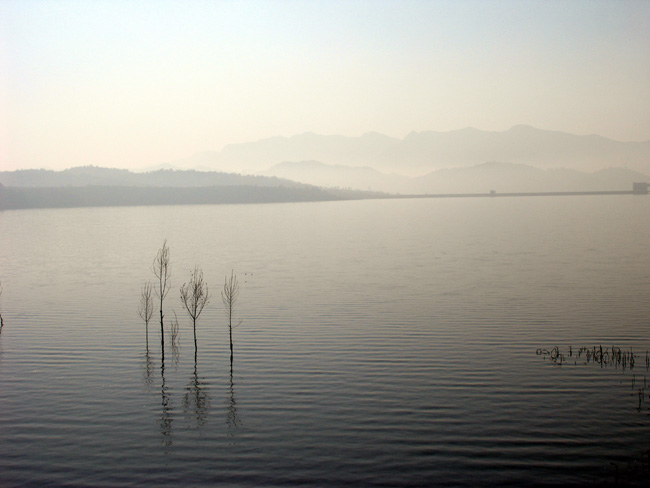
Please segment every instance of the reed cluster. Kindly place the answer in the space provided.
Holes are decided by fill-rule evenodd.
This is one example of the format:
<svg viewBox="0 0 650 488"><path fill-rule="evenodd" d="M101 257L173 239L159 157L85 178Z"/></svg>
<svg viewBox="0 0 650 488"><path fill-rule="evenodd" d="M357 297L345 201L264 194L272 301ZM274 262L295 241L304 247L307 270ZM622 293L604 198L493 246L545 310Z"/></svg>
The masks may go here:
<svg viewBox="0 0 650 488"><path fill-rule="evenodd" d="M573 362L573 364L595 364L602 367L611 366L618 368L633 370L637 365L637 361L643 357L634 353L632 348L624 349L616 346L606 347L599 345L597 346L573 348L573 346L569 346L567 351L562 351L557 345L551 349L537 348L536 354L558 365ZM650 369L650 354L647 350L645 353L645 366L646 370Z"/></svg>

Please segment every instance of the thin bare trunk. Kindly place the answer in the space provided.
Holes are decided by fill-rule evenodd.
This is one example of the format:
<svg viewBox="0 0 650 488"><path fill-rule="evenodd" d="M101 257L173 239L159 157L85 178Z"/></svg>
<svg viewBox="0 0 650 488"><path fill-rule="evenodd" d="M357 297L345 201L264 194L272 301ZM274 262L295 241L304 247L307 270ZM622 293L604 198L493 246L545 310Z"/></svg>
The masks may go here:
<svg viewBox="0 0 650 488"><path fill-rule="evenodd" d="M2 315L0 311L0 332L2 331L3 325L4 325ZM0 299L2 295L2 285L0 281Z"/></svg>
<svg viewBox="0 0 650 488"><path fill-rule="evenodd" d="M223 290L221 293L223 302L226 309L228 320L230 348L230 354L231 362L232 364L233 357L232 322L234 310L239 291L239 287L237 277L232 270L230 278L226 276Z"/></svg>
<svg viewBox="0 0 650 488"><path fill-rule="evenodd" d="M169 247L167 245L167 240L165 240L162 247L158 252L152 264L152 270L158 281L158 287L155 291L160 300L160 314L161 336L161 345L164 355L164 322L163 305L164 299L169 292L171 272Z"/></svg>
<svg viewBox="0 0 650 488"><path fill-rule="evenodd" d="M3 319L1 312L0 313L0 331L1 333L4 324ZM2 295L2 285L0 281L0 299Z"/></svg>

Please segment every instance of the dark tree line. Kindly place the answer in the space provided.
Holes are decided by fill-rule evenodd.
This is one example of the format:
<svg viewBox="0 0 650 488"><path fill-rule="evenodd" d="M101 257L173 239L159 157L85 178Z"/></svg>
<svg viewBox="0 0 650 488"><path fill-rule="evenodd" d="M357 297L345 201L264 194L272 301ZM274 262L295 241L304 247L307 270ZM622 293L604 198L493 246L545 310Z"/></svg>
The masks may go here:
<svg viewBox="0 0 650 488"><path fill-rule="evenodd" d="M92 185L97 186L129 186L190 187L213 186L268 186L307 187L307 185L280 178L267 176L245 175L212 171L179 170L163 169L149 172L137 173L124 169L105 168L93 166L83 166L57 171L38 169L28 169L12 171L0 171L0 184L18 187L76 187Z"/></svg>
<svg viewBox="0 0 650 488"><path fill-rule="evenodd" d="M150 187L116 186L50 187L27 188L23 187L9 187L0 185L0 210L39 208L62 208L85 207L196 204L263 203L318 201L338 200L342 199L328 191L316 187L260 186L213 186L191 187Z"/></svg>

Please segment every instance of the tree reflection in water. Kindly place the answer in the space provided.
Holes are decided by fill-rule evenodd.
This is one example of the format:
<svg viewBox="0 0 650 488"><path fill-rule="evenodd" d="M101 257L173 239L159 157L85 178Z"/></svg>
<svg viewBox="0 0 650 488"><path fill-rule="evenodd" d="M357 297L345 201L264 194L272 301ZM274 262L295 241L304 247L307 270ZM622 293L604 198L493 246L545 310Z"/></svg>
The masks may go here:
<svg viewBox="0 0 650 488"><path fill-rule="evenodd" d="M164 348L162 348L161 353L161 404L162 408L160 420L160 426L163 437L163 444L169 447L172 443L172 424L173 420L170 394L166 386L165 375L165 361Z"/></svg>
<svg viewBox="0 0 650 488"><path fill-rule="evenodd" d="M173 318L170 325L169 336L169 342L171 350L173 364L177 369L179 361L179 352L180 348L179 339L179 326L177 316L174 310L174 320Z"/></svg>
<svg viewBox="0 0 650 488"><path fill-rule="evenodd" d="M237 402L235 396L235 391L233 375L233 359L231 355L230 367L230 371L229 402L227 410L227 417L228 433L230 437L235 437L237 431L241 424L241 420L238 416L237 409Z"/></svg>
<svg viewBox="0 0 650 488"><path fill-rule="evenodd" d="M162 330L168 335L168 342L161 338L160 375L160 392L158 412L158 421L163 446L173 446L173 423L176 415L172 399L173 381L169 377L169 355L171 355L173 369L172 374L179 369L180 347L178 319L174 311L174 316L169 322L169 331ZM193 429L202 429L207 422L211 406L211 397L205 377L200 376L198 370L198 343L195 342L194 355L194 367L188 382L185 387L182 403L184 415L189 421L186 428ZM230 288L226 288L223 296L230 297L230 301L224 301L227 306L229 331L230 339L230 361L229 380L226 407L226 416L227 434L232 442L236 441L238 431L242 424L236 393L234 370L234 349L232 339L232 313L238 290L236 279L231 273L230 282ZM146 339L146 347L142 358L143 382L148 392L153 387L155 380L155 360L152 356Z"/></svg>
<svg viewBox="0 0 650 488"><path fill-rule="evenodd" d="M195 427L200 427L204 425L209 412L210 402L207 386L199 379L198 370L197 352L195 348L194 367L193 374L186 388L183 403L186 415L196 423Z"/></svg>
<svg viewBox="0 0 650 488"><path fill-rule="evenodd" d="M150 355L149 349L147 346L143 358L144 359L143 364L143 379L144 383L147 387L147 391L153 383L154 364L152 359Z"/></svg>

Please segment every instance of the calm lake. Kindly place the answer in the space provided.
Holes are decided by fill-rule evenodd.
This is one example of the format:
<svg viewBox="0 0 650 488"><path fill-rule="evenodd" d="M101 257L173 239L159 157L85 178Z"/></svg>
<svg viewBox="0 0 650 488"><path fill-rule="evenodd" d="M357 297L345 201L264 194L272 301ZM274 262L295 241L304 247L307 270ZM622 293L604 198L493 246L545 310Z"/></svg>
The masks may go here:
<svg viewBox="0 0 650 488"><path fill-rule="evenodd" d="M0 336L0 487L241 486L454 486L591 485L611 480L615 462L623 475L650 445L650 377L645 354L650 348L650 196L617 196L388 200L289 204L56 209L0 212L0 308L5 324ZM154 279L150 263L166 238L171 251L172 289L165 302L166 330L176 311L181 330L176 349L166 340L163 362L156 313L149 326L149 350L138 308L142 283ZM198 321L196 363L191 324L181 305L178 290L196 264L201 266L213 297ZM235 313L234 360L231 371L227 322L219 290L232 269L238 275L241 289ZM635 364L597 364L576 353L580 347L620 347L637 355ZM557 346L565 355L561 366L539 351Z"/></svg>

